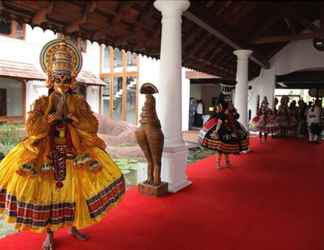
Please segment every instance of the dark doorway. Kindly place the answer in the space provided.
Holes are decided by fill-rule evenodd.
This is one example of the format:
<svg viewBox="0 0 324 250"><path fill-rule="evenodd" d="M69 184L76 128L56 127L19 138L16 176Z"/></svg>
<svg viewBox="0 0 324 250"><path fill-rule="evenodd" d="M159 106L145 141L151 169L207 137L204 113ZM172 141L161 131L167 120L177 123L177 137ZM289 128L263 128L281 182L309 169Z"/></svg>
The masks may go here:
<svg viewBox="0 0 324 250"><path fill-rule="evenodd" d="M0 116L6 116L7 114L7 90L5 89L0 89Z"/></svg>

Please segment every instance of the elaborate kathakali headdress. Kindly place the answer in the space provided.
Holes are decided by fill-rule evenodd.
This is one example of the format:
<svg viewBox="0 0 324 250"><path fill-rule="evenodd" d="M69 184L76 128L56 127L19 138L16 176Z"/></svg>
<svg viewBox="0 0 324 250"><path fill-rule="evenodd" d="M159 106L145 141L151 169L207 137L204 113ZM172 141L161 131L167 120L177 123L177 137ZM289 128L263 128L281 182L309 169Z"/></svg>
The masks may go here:
<svg viewBox="0 0 324 250"><path fill-rule="evenodd" d="M228 103L233 102L233 93L235 89L235 87L236 81L228 81L224 82L221 82L220 85L220 94L218 98L217 105L222 105L223 108L226 108L228 104Z"/></svg>
<svg viewBox="0 0 324 250"><path fill-rule="evenodd" d="M65 39L56 39L47 43L43 48L40 55L40 63L43 70L48 76L47 84L49 88L53 87L54 83L60 81L67 84L70 83L72 88L75 86L76 78L81 69L82 65L82 55L79 49L72 42Z"/></svg>

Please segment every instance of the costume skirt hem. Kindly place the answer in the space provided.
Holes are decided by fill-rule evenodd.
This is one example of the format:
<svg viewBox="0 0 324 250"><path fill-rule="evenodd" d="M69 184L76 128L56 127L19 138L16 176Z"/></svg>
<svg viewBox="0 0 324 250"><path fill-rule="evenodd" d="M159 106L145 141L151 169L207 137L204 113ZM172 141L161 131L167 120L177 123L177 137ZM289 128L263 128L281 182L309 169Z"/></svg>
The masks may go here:
<svg viewBox="0 0 324 250"><path fill-rule="evenodd" d="M215 150L221 153L230 154L235 154L248 150L249 142L249 140L248 139L242 140L241 139L240 144L238 143L233 144L225 143L220 140L215 139L211 139L205 138L201 143L202 146L212 150Z"/></svg>
<svg viewBox="0 0 324 250"><path fill-rule="evenodd" d="M125 191L125 181L123 176L108 185L101 191L89 199L83 199L74 203L51 204L39 206L18 201L15 197L5 192L5 190L0 190L0 212L3 216L5 221L10 224L18 231L31 231L37 233L44 233L49 229L52 231L56 231L62 228L74 226L78 229L84 228L100 222L107 214L109 210L117 205L121 200ZM86 211L87 215L83 216L82 220L76 220L74 216L77 208L75 203L82 203L81 207L79 207L82 211Z"/></svg>

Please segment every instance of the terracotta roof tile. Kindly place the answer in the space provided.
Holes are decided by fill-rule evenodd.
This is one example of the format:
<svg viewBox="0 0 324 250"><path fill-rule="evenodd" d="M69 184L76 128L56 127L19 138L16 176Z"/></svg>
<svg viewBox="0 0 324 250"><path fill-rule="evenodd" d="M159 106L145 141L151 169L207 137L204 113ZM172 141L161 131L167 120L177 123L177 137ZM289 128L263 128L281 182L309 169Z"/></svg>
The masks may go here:
<svg viewBox="0 0 324 250"><path fill-rule="evenodd" d="M18 78L29 80L46 80L47 78L45 74L37 69L33 64L29 63L13 61L5 60L0 60L0 76ZM77 79L78 82L87 84L92 85L105 85L105 82L103 81L93 73L89 71L84 70L82 71L81 71Z"/></svg>
<svg viewBox="0 0 324 250"><path fill-rule="evenodd" d="M5 60L0 60L0 76L10 77L26 79L27 80L44 80L46 79L44 74L37 69L33 64L29 63Z"/></svg>

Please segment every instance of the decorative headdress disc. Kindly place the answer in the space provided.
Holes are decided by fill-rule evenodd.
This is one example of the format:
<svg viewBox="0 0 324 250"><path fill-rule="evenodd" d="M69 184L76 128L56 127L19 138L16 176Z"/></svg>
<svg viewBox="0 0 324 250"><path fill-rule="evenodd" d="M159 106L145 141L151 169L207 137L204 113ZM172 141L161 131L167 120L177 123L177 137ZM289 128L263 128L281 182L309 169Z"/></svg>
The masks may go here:
<svg viewBox="0 0 324 250"><path fill-rule="evenodd" d="M51 74L55 71L70 72L72 77L76 77L80 71L82 66L82 55L80 51L71 41L64 39L56 39L51 41L44 45L41 52L40 57L40 63L43 70L46 74Z"/></svg>

